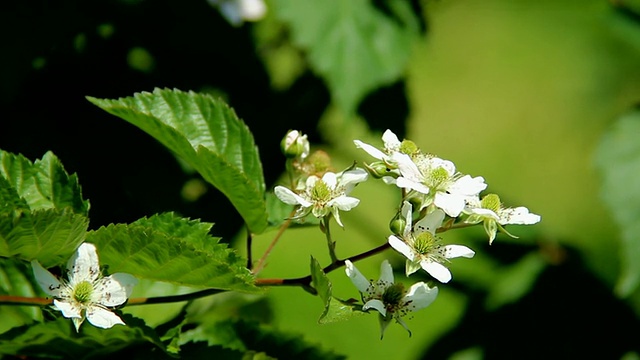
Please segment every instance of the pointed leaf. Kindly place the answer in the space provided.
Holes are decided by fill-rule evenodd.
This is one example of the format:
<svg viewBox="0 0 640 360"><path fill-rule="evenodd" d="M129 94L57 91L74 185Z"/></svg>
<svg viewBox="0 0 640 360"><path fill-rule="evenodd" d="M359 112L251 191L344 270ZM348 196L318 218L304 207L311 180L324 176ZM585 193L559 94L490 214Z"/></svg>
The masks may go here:
<svg viewBox="0 0 640 360"><path fill-rule="evenodd" d="M219 244L218 240L203 232L203 225L191 220L176 219L171 216L162 215L146 219L130 225L118 224L100 228L87 234L87 241L95 244L98 249L101 264L106 264L110 273L119 272L129 273L139 278L168 282L187 286L204 287L251 292L258 292L254 279L249 270L243 265L247 263L225 244ZM164 218L174 221L157 227L149 225Z"/></svg>
<svg viewBox="0 0 640 360"><path fill-rule="evenodd" d="M31 210L50 209L60 209L71 208L74 213L87 216L90 203L82 198L81 189L76 175L68 175L57 157L52 152L47 152L41 160L37 160L33 163L21 155L16 155L0 150L0 176L8 181L0 184L3 187L9 184L21 198L25 200Z"/></svg>
<svg viewBox="0 0 640 360"><path fill-rule="evenodd" d="M311 255L311 262L310 266L311 270L312 283L324 305L323 311L319 319L319 322L326 316L329 310L331 300L332 292L332 285L323 270L318 261Z"/></svg>
<svg viewBox="0 0 640 360"><path fill-rule="evenodd" d="M45 268L65 263L71 255L84 239L88 225L88 220L85 216L73 213L70 208L66 210L47 209L31 212L18 213L14 216L0 216L0 256L7 257L15 256L25 260L38 260Z"/></svg>
<svg viewBox="0 0 640 360"><path fill-rule="evenodd" d="M261 162L251 132L230 107L223 102L208 95L165 89L155 89L153 93L143 92L130 97L111 100L87 97L87 99L102 109L135 125L155 138L185 161L202 175L204 179L216 187L230 199L253 233L261 233L267 227L267 216L264 196L265 188Z"/></svg>
<svg viewBox="0 0 640 360"><path fill-rule="evenodd" d="M623 296L630 295L640 284L640 234L640 224L637 220L640 215L640 188L629 185L640 173L640 143L637 136L640 132L640 111L637 111L618 120L611 129L602 138L595 155L595 163L602 175L601 197L621 230L622 243L621 252L621 274L617 286L617 292Z"/></svg>
<svg viewBox="0 0 640 360"><path fill-rule="evenodd" d="M274 10L277 16L291 26L293 41L307 52L310 64L314 71L324 78L335 101L349 115L353 113L359 103L367 93L378 87L391 83L401 76L410 54L412 43L419 31L417 20L406 1L393 0L388 2L395 18L386 16L375 8L370 0L305 0L275 0Z"/></svg>

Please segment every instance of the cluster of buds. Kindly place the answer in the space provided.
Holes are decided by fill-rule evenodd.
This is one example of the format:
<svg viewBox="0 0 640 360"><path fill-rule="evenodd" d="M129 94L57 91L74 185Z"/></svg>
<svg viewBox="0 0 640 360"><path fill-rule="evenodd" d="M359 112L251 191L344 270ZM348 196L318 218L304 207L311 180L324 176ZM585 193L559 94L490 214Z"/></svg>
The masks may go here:
<svg viewBox="0 0 640 360"><path fill-rule="evenodd" d="M415 143L409 140L400 141L394 133L387 129L382 136L383 145L381 149L356 139L353 143L377 160L363 165L366 170L354 168L338 173L326 172L321 176L309 174L294 188L279 186L275 187L275 194L285 203L299 206L296 217L304 217L310 213L319 218L325 218L331 213L342 227L337 210L352 210L360 201L348 195L355 185L366 180L368 174L398 188L402 194L402 201L398 212L390 222L391 233L387 244L405 257L405 274L409 276L421 269L441 283L448 283L453 277L446 265L455 257L472 258L476 253L465 245L445 244L438 233L456 228L482 223L491 244L499 231L516 238L503 227L509 224L534 224L540 221L540 216L529 212L525 207L505 208L496 194L479 195L488 187L482 176L474 177L458 172L453 162L422 151ZM351 262L346 260L346 273L360 292L363 303L362 310L375 309L379 314L382 332L393 319L408 330L401 317L427 306L435 300L439 289L420 282L406 289L402 284L394 284L392 268L386 260L382 263L380 280L373 282L368 281ZM306 160L302 155L310 153L307 138L296 131L291 131L282 142L285 155L297 162L296 170L304 172Z"/></svg>

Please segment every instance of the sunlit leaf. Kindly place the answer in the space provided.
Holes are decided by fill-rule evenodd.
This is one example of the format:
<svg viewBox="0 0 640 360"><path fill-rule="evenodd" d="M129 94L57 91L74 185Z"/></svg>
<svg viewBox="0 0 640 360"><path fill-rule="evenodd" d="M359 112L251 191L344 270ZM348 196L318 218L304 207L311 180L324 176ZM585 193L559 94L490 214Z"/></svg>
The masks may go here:
<svg viewBox="0 0 640 360"><path fill-rule="evenodd" d="M322 268L316 259L311 255L311 262L310 266L311 270L312 283L324 305L323 311L320 317L319 321L323 319L327 314L329 310L331 300L332 292L332 286L328 278L324 272Z"/></svg>
<svg viewBox="0 0 640 360"><path fill-rule="evenodd" d="M65 263L69 257L82 242L85 237L88 224L88 220L85 216L73 213L69 210L45 209L32 212L25 212L10 216L0 216L0 256L9 257L15 256L25 260L38 260L43 266L48 267Z"/></svg>
<svg viewBox="0 0 640 360"><path fill-rule="evenodd" d="M394 11L395 18L382 14L369 0L309 0L305 1L291 0L275 0L273 8L277 16L289 24L292 29L291 33L296 44L306 50L309 62L314 71L324 77L334 99L347 114L352 114L365 95L376 88L393 82L401 76L410 54L412 43L419 31L416 18L406 1L391 1L390 9Z"/></svg>
<svg viewBox="0 0 640 360"><path fill-rule="evenodd" d="M251 132L230 107L222 101L208 95L165 89L155 89L153 93L143 92L130 97L111 100L88 97L89 101L106 111L127 121L143 130L167 147L201 174L203 178L224 193L242 216L252 232L260 234L267 226L267 217L265 201L265 188L261 161Z"/></svg>
<svg viewBox="0 0 640 360"><path fill-rule="evenodd" d="M46 153L43 158L32 163L22 155L16 155L0 150L0 176L8 181L0 184L3 187L9 184L21 198L25 200L31 210L50 209L60 209L71 208L75 214L87 215L90 203L82 198L80 186L76 174L68 175L57 157L50 152Z"/></svg>
<svg viewBox="0 0 640 360"><path fill-rule="evenodd" d="M620 227L622 240L621 261L622 272L617 285L617 292L621 295L626 296L633 292L640 283L640 221L640 187L631 185L640 173L640 143L637 138L640 133L640 112L637 111L619 119L614 125L602 138L595 155L595 162L602 175L601 197L611 213L613 219Z"/></svg>
<svg viewBox="0 0 640 360"><path fill-rule="evenodd" d="M95 243L98 249L101 263L107 265L110 273L125 272L140 278L167 282L181 285L253 292L260 291L254 285L254 278L245 266L246 261L239 256L225 244L218 243L218 239L210 236L203 230L212 224L204 224L196 221L177 218L173 215L159 215L148 219L144 219L130 225L118 224L100 228L87 234L87 242ZM163 220L167 222L159 225Z"/></svg>

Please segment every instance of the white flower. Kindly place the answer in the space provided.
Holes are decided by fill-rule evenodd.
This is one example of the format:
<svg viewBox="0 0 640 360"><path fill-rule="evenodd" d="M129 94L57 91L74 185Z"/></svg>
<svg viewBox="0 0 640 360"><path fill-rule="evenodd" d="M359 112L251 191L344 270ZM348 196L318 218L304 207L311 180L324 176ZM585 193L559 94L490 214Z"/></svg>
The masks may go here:
<svg viewBox="0 0 640 360"><path fill-rule="evenodd" d="M476 196L487 187L482 177L473 177L456 172L455 166L451 161L445 160L429 155L418 153L412 157L403 153L394 153L391 157L398 166L401 176L396 179L396 185L401 188L413 190L424 195L423 208L433 203L451 217L457 217L462 212L468 198Z"/></svg>
<svg viewBox="0 0 640 360"><path fill-rule="evenodd" d="M213 6L218 6L222 15L226 18L229 23L235 26L239 26L245 21L257 21L265 17L267 8L263 0L207 0Z"/></svg>
<svg viewBox="0 0 640 360"><path fill-rule="evenodd" d="M275 195L282 201L290 205L300 205L295 218L301 218L311 213L318 218L323 218L332 213L340 227L344 227L339 216L339 210L348 211L352 209L358 205L360 200L353 197L347 196L357 184L366 180L368 176L367 171L357 168L336 174L332 172L326 172L321 179L314 175L308 177L306 181L304 189L298 194L283 186L276 186L274 190Z"/></svg>
<svg viewBox="0 0 640 360"><path fill-rule="evenodd" d="M400 283L394 283L394 278L392 268L388 261L384 260L381 265L380 272L380 279L375 282L371 282L365 278L353 264L349 260L345 260L346 273L361 294L362 299L364 303L362 310L375 309L380 313L381 335L381 339L388 324L394 319L401 325L411 334L407 326L401 318L411 312L417 311L430 305L436 299L438 292L437 287L431 288L423 282L419 282L411 286L409 289L405 290L404 285Z"/></svg>
<svg viewBox="0 0 640 360"><path fill-rule="evenodd" d="M98 258L95 246L89 243L82 243L67 263L66 273L67 280L59 280L44 268L35 260L31 262L35 279L46 293L54 298L53 302L55 307L62 312L64 317L71 318L77 331L85 318L93 325L100 328L109 328L116 324L124 324L123 320L107 308L118 306L124 303L131 293L133 286L138 282L133 276L123 273L116 273L106 277L101 277Z"/></svg>
<svg viewBox="0 0 640 360"><path fill-rule="evenodd" d="M490 245L496 236L498 229L514 239L518 237L513 235L506 230L502 225L513 224L521 224L528 225L537 223L542 219L539 215L531 213L526 207L506 208L502 206L499 196L495 194L487 194L481 201L477 198L469 201L465 207L464 212L470 216L465 221L465 223L476 224L482 222L485 230L489 237Z"/></svg>
<svg viewBox="0 0 640 360"><path fill-rule="evenodd" d="M452 276L449 270L443 264L450 259L458 257L472 258L476 252L465 246L459 245L440 245L440 240L436 237L435 232L441 225L445 215L442 210L437 209L430 213L420 220L412 228L412 206L409 202L405 201L401 210L402 214L405 219L405 227L401 237L394 235L389 236L388 241L391 246L407 258L406 265L406 272L407 276L421 268L442 283L446 283L451 280Z"/></svg>

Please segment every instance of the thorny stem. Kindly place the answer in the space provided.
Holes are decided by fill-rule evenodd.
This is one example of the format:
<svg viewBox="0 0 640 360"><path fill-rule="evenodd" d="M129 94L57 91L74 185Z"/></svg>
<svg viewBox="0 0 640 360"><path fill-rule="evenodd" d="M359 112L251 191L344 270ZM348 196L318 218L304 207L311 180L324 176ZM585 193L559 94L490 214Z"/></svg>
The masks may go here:
<svg viewBox="0 0 640 360"><path fill-rule="evenodd" d="M290 214L288 218L281 226L278 232L275 236L268 248L265 251L265 252L259 260L256 266L252 270L252 274L257 275L264 268L266 260L269 255L284 232L289 226L291 224L292 218L295 214L295 209ZM249 247L248 252L251 253L251 249Z"/></svg>

